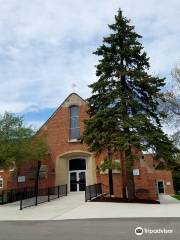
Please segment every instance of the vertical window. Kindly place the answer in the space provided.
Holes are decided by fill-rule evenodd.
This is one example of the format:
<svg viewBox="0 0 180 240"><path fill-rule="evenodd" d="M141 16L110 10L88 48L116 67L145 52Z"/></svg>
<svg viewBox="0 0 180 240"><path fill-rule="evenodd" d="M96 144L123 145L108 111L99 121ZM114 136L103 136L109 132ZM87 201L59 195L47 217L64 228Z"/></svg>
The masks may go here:
<svg viewBox="0 0 180 240"><path fill-rule="evenodd" d="M3 179L4 178L0 177L0 189L4 188L3 187Z"/></svg>
<svg viewBox="0 0 180 240"><path fill-rule="evenodd" d="M69 135L70 140L76 139L80 139L80 132L79 117L79 107L77 106L71 106L70 109L70 134L69 132L70 137Z"/></svg>
<svg viewBox="0 0 180 240"><path fill-rule="evenodd" d="M0 172L4 172L4 170L2 166L0 164Z"/></svg>

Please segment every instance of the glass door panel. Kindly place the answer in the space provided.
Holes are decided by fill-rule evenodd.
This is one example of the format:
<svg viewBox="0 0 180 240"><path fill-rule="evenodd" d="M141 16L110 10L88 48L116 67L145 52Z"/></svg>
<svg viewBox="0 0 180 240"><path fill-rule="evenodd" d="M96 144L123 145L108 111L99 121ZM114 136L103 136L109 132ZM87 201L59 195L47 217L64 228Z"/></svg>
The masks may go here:
<svg viewBox="0 0 180 240"><path fill-rule="evenodd" d="M75 192L78 191L77 184L77 172L70 172L70 190L71 192Z"/></svg>
<svg viewBox="0 0 180 240"><path fill-rule="evenodd" d="M86 182L86 178L85 171L81 171L83 172L79 172L79 191L85 191Z"/></svg>

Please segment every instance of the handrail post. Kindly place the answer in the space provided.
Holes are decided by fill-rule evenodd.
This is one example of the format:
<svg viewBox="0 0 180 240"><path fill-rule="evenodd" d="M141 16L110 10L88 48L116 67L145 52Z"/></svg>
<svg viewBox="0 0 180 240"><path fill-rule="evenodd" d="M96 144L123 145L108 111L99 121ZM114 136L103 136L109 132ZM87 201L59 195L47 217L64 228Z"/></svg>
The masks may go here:
<svg viewBox="0 0 180 240"><path fill-rule="evenodd" d="M95 192L97 198L97 187L98 187L96 183L95 186Z"/></svg>
<svg viewBox="0 0 180 240"><path fill-rule="evenodd" d="M37 171L36 172L35 187L36 202L35 206L36 205L37 207L38 201L37 202L38 197L39 185L39 176L41 164L41 161L38 161Z"/></svg>
<svg viewBox="0 0 180 240"><path fill-rule="evenodd" d="M35 189L35 204L37 207L38 203L38 191L39 190Z"/></svg>
<svg viewBox="0 0 180 240"><path fill-rule="evenodd" d="M20 200L20 210L22 210L22 206L23 194L24 196L23 191L21 191L20 197L21 195Z"/></svg>
<svg viewBox="0 0 180 240"><path fill-rule="evenodd" d="M100 190L100 194L102 194L102 183L99 183Z"/></svg>
<svg viewBox="0 0 180 240"><path fill-rule="evenodd" d="M50 202L50 188L48 186L48 202Z"/></svg>
<svg viewBox="0 0 180 240"><path fill-rule="evenodd" d="M90 201L91 199L91 184L89 187L89 191Z"/></svg>
<svg viewBox="0 0 180 240"><path fill-rule="evenodd" d="M87 195L86 192L86 188L85 191L85 202L87 202L86 195Z"/></svg>
<svg viewBox="0 0 180 240"><path fill-rule="evenodd" d="M20 199L20 210L22 210L22 199Z"/></svg>
<svg viewBox="0 0 180 240"><path fill-rule="evenodd" d="M67 183L66 185L66 197L67 195Z"/></svg>
<svg viewBox="0 0 180 240"><path fill-rule="evenodd" d="M58 190L58 199L60 196L60 186L59 185L57 186Z"/></svg>
<svg viewBox="0 0 180 240"><path fill-rule="evenodd" d="M23 208L23 199L26 199L27 197L26 195L25 197L26 190L25 192L25 188L21 190L20 193L20 210L24 209Z"/></svg>

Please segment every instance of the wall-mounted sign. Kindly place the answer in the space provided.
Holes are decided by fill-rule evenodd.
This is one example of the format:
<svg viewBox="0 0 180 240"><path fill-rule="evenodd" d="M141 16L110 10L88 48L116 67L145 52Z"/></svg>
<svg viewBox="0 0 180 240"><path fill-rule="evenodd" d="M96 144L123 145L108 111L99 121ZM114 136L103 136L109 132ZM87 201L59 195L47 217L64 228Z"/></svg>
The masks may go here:
<svg viewBox="0 0 180 240"><path fill-rule="evenodd" d="M166 185L171 185L171 182L166 182Z"/></svg>
<svg viewBox="0 0 180 240"><path fill-rule="evenodd" d="M140 173L139 169L133 169L133 176L139 176L140 174Z"/></svg>
<svg viewBox="0 0 180 240"><path fill-rule="evenodd" d="M18 176L18 182L25 182L26 177L24 176Z"/></svg>
<svg viewBox="0 0 180 240"><path fill-rule="evenodd" d="M40 172L44 172L47 173L48 171L48 165L41 165L40 168Z"/></svg>

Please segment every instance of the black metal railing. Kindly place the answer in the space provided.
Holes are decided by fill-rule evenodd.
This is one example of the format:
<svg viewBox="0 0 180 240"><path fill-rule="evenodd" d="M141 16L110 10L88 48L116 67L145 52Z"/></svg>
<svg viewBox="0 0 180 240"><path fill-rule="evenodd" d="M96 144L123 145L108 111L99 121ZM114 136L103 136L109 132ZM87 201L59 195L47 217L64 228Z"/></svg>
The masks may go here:
<svg viewBox="0 0 180 240"><path fill-rule="evenodd" d="M21 198L21 193L25 190L23 189L11 189L9 190L2 190L0 193L0 202L1 206L3 204L11 203L17 201L19 201Z"/></svg>
<svg viewBox="0 0 180 240"><path fill-rule="evenodd" d="M37 206L37 205L42 203L51 201L51 200L59 198L63 196L67 196L67 185L62 185L58 186L50 187L48 188L38 189L38 193L35 188L27 188L25 192L21 192L20 205L20 209L21 211L24 207L25 208L33 206Z"/></svg>
<svg viewBox="0 0 180 240"><path fill-rule="evenodd" d="M96 198L102 195L102 187L101 183L96 184L87 186L86 185L85 196L85 201L91 201L91 200Z"/></svg>

